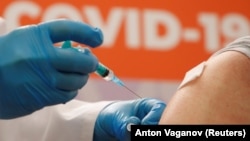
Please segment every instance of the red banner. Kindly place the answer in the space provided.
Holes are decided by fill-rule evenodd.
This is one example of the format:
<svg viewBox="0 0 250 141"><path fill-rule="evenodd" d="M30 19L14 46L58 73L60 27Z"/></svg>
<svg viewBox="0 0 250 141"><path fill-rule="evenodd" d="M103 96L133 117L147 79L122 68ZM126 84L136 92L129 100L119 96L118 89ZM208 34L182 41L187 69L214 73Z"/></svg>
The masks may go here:
<svg viewBox="0 0 250 141"><path fill-rule="evenodd" d="M250 34L250 12L249 8L250 0L211 0L207 1L193 0L131 0L40 0L2 0L0 3L0 15L6 19L8 24L8 31L19 26L29 24L35 24L40 22L63 17L82 21L101 28L104 33L104 41L103 45L93 51L99 59L102 62L114 70L117 75L121 77L143 79L157 79L180 80L182 79L186 71L209 57L212 53L221 48L226 44L237 37Z"/></svg>

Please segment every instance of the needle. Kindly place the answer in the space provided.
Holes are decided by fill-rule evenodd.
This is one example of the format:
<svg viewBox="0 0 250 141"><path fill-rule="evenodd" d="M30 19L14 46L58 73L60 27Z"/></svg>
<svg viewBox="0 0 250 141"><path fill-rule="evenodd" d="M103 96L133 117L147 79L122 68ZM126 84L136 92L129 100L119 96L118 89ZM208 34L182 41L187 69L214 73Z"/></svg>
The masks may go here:
<svg viewBox="0 0 250 141"><path fill-rule="evenodd" d="M136 93L127 87L126 85L121 85L133 94L140 98L143 98L140 96Z"/></svg>

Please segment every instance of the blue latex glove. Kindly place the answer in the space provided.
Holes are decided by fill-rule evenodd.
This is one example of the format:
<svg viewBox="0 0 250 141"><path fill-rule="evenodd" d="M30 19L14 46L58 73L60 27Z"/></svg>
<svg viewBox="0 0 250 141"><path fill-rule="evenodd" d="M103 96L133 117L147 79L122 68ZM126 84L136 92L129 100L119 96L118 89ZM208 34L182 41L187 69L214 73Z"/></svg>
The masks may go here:
<svg viewBox="0 0 250 141"><path fill-rule="evenodd" d="M145 98L141 99L115 102L105 107L99 114L96 121L94 131L94 141L129 141L130 139L130 133L127 129L127 125L131 123L135 125L157 125L166 106L165 102L155 99L148 98Z"/></svg>
<svg viewBox="0 0 250 141"><path fill-rule="evenodd" d="M89 73L94 72L98 64L97 58L90 52L81 53L71 49L61 49L54 46L54 43L67 40L71 40L93 47L99 46L103 41L103 36L101 30L90 26L81 22L72 21L63 19L59 19L35 25L26 26L14 30L8 34L0 37L0 114L0 118L4 119L8 119L23 116L29 114L46 106L64 103L74 98L77 94L77 90L83 87L87 83Z"/></svg>

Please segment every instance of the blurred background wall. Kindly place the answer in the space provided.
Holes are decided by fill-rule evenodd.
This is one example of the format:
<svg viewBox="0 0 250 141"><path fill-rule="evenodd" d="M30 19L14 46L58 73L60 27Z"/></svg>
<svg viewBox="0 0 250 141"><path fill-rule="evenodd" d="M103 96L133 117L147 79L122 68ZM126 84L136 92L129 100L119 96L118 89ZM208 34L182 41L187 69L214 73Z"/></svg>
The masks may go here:
<svg viewBox="0 0 250 141"><path fill-rule="evenodd" d="M249 35L250 31L250 0L209 0L205 1L195 0L126 0L0 0L0 16L6 19L8 31L20 26L30 24L36 24L40 22L60 18L65 18L82 21L88 23L93 26L101 28L104 34L104 42L99 48L91 49L101 62L105 64L115 72L127 85L131 89L143 97L152 97L162 99L168 101L175 92L182 79L187 71L202 61L206 59L217 50L223 47L229 42L240 36ZM105 81L91 73L90 79L84 88L79 91L78 99L90 101L107 100L132 99L136 98L127 90L112 83Z"/></svg>

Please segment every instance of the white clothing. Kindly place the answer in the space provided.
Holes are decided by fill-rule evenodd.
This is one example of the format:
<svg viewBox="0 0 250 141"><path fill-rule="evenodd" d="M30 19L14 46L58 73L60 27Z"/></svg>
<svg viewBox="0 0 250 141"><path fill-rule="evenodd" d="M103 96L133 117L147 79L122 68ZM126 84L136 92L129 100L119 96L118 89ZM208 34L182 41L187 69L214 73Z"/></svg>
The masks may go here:
<svg viewBox="0 0 250 141"><path fill-rule="evenodd" d="M6 33L6 28L7 30L6 26L6 23L4 19L0 17L0 35L2 35Z"/></svg>
<svg viewBox="0 0 250 141"><path fill-rule="evenodd" d="M68 103L44 108L30 115L24 117L8 120L0 120L0 141L93 141L93 135L94 125L98 114L103 107L104 107L111 102L105 101L93 103L89 103L77 100L73 100Z"/></svg>
<svg viewBox="0 0 250 141"><path fill-rule="evenodd" d="M223 48L215 53L210 57L213 57L226 51L236 51L242 53L244 55L245 55L250 58L250 36L244 36L242 37L237 39L231 43L229 44L224 48Z"/></svg>

